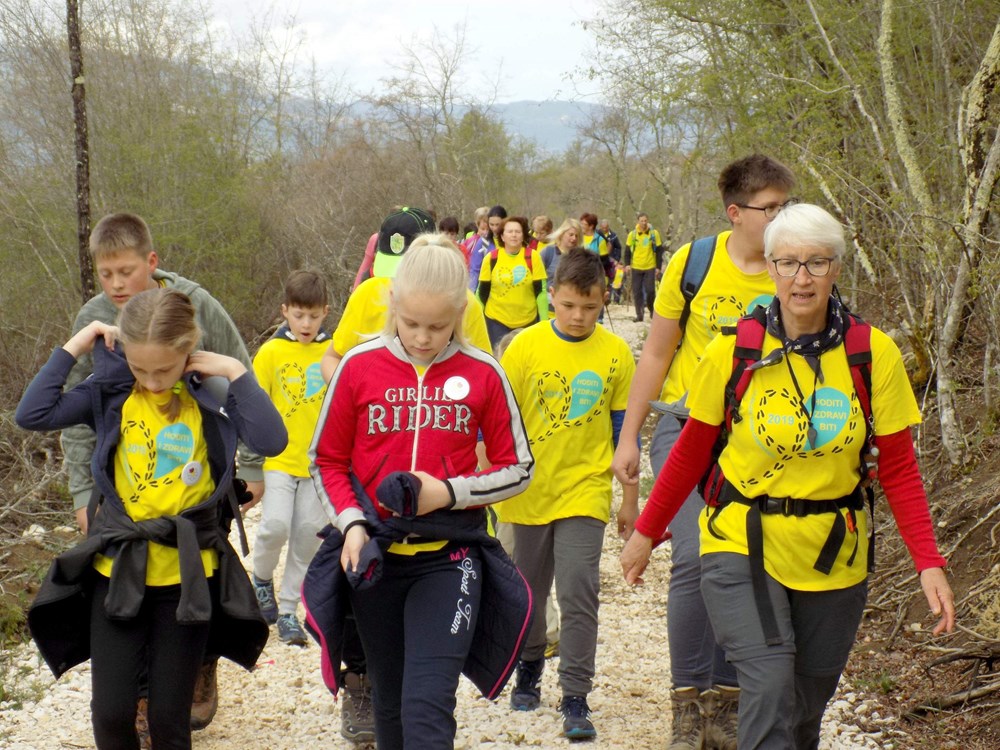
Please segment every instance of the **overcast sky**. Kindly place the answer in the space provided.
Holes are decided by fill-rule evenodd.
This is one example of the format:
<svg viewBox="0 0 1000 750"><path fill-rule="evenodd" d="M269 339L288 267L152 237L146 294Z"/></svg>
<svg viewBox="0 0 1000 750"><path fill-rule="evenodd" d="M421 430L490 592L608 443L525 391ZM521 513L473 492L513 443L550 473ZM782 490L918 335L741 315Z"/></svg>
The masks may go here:
<svg viewBox="0 0 1000 750"><path fill-rule="evenodd" d="M505 0L493 3L474 3L445 0L418 2L409 0L285 0L274 16L279 32L286 17L295 17L294 31L305 35L306 55L314 57L320 69L359 92L377 90L379 80L393 75L392 65L399 62L399 44L432 38L436 27L445 38L455 38L455 25L465 23L467 58L461 71L471 94L483 89L485 99L498 79L497 101L538 100L596 100L596 87L576 72L600 49L592 33L583 30L580 21L594 19L602 0ZM209 0L219 24L230 25L237 34L245 31L254 15L260 18L275 4L272 0Z"/></svg>

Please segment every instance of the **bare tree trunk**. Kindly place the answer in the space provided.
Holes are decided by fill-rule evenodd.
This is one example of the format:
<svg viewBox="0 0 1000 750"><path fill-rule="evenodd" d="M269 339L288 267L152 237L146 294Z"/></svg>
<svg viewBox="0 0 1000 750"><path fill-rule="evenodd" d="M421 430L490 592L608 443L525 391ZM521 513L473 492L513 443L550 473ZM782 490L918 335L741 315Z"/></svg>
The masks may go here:
<svg viewBox="0 0 1000 750"><path fill-rule="evenodd" d="M93 265L89 250L90 218L89 191L89 152L83 59L80 36L80 20L78 0L67 0L67 28L72 80L72 93L75 137L76 163L78 255L80 270L82 302L87 302L95 293Z"/></svg>

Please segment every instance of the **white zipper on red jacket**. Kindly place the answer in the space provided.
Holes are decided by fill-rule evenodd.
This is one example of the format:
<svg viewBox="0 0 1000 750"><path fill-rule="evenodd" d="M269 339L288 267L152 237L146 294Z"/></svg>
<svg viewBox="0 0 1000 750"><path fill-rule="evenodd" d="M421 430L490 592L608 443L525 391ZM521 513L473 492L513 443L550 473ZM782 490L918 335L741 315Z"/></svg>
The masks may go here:
<svg viewBox="0 0 1000 750"><path fill-rule="evenodd" d="M431 365L428 365L423 374L420 374L414 365L414 369L417 374L417 396L415 412L414 438L411 459L411 463L410 472L416 471L416 464L421 421L422 421L421 407L422 405L422 385L424 377L429 369Z"/></svg>

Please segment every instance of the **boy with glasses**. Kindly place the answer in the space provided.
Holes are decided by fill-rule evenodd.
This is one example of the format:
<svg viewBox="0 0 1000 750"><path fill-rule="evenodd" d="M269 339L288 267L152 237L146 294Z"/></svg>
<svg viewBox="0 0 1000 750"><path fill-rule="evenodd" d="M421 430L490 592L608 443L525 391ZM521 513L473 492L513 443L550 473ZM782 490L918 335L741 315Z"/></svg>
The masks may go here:
<svg viewBox="0 0 1000 750"><path fill-rule="evenodd" d="M684 245L671 257L657 294L649 333L641 352L612 466L615 476L626 485L639 483L639 434L652 405L661 415L649 447L653 475L660 471L687 418L686 398L692 375L706 347L723 326L730 326L758 305L768 305L775 291L764 257L763 230L791 200L788 194L796 182L789 168L770 158L756 153L725 166L717 182L731 229L719 234L703 281L688 305L680 287L692 245ZM671 665L673 729L669 750L691 750L709 743L725 750L736 750L736 718L739 694L735 671L717 646L700 591L699 514L705 503L695 490L672 522L671 578L669 586L667 623Z"/></svg>

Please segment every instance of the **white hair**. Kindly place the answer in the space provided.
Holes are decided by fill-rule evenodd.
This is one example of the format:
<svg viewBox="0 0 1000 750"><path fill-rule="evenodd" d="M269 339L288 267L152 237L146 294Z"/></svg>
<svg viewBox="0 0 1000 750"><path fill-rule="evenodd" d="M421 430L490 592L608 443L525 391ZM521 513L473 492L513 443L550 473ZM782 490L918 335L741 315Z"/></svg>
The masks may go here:
<svg viewBox="0 0 1000 750"><path fill-rule="evenodd" d="M846 246L843 225L826 210L817 205L804 203L789 206L781 210L764 230L764 254L768 260L772 259L775 250L780 247L787 248L814 247L823 248L832 252L836 260L842 260Z"/></svg>

